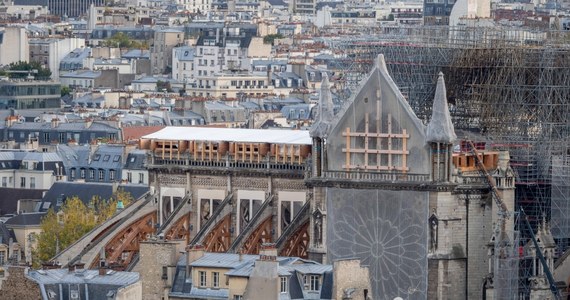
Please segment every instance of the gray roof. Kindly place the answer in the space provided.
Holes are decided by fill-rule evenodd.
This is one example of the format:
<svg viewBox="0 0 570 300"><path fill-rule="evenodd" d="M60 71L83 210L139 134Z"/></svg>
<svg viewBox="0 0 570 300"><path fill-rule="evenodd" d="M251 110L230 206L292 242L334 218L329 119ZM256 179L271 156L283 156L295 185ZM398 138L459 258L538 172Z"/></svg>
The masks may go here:
<svg viewBox="0 0 570 300"><path fill-rule="evenodd" d="M99 270L82 270L75 272L69 272L68 269L50 269L52 270L32 271L28 272L28 276L41 284L73 283L105 284L123 286L132 284L138 281L140 277L139 273L135 272L122 272L112 271L103 276L99 275ZM78 274L82 274L79 277Z"/></svg>
<svg viewBox="0 0 570 300"><path fill-rule="evenodd" d="M41 212L39 213L25 213L19 214L7 220L5 223L7 227L16 226L37 226L41 223L41 219L45 216L45 212Z"/></svg>
<svg viewBox="0 0 570 300"><path fill-rule="evenodd" d="M80 71L76 71L63 74L60 75L60 78L76 78L93 79L98 78L103 73L99 71L81 70Z"/></svg>
<svg viewBox="0 0 570 300"><path fill-rule="evenodd" d="M16 123L11 126L10 129L27 130L43 130L66 131L81 131L83 130L96 131L115 132L119 129L113 127L106 123L95 121L93 121L87 129L87 124L84 119L80 122L59 123L57 127L53 128L51 124L46 122L42 123L29 122L23 123Z"/></svg>
<svg viewBox="0 0 570 300"><path fill-rule="evenodd" d="M181 61L193 61L195 52L195 48L188 46L185 46L181 47L173 48L176 53L176 57Z"/></svg>
<svg viewBox="0 0 570 300"><path fill-rule="evenodd" d="M87 205L92 200L93 196L98 196L102 199L110 199L113 194L113 183L83 182L55 182L52 186L46 193L42 200L40 208L41 211L47 211L50 207L57 211L60 209L64 201L71 197L76 196ZM126 192L131 193L134 199L138 199L150 189L146 186L138 185L126 185L124 186L119 186L118 189L122 189Z"/></svg>
<svg viewBox="0 0 570 300"><path fill-rule="evenodd" d="M49 270L28 271L28 277L39 284L42 294L50 293L55 296L55 299L70 299L70 289L77 286L80 299L108 299L108 295L116 295L119 288L129 286L139 281L140 277L139 273L133 272L125 272L109 271L104 275L99 275L99 270L86 270L68 271L68 269L53 269Z"/></svg>
<svg viewBox="0 0 570 300"><path fill-rule="evenodd" d="M289 293L280 294L280 299L332 299L332 265L324 265L313 261L301 259L297 257L277 257L278 267L277 276L285 276L290 278ZM191 267L222 268L230 269L224 275L235 277L250 277L256 262L260 256L258 255L242 255L240 260L240 254L222 253L214 253L206 252L203 256L190 264ZM228 295L228 289L209 289L192 287L191 278L187 278L186 265L186 257L182 255L177 264L177 268L170 295L183 298L204 299L227 299ZM321 275L323 278L321 288L319 292L309 292L303 288L302 275Z"/></svg>
<svg viewBox="0 0 570 300"><path fill-rule="evenodd" d="M140 58L149 59L150 57L150 52L149 50L137 49L132 49L134 50L130 50L122 54L121 57L129 59Z"/></svg>
<svg viewBox="0 0 570 300"><path fill-rule="evenodd" d="M260 256L256 255L243 255L241 262L239 258L239 254L227 253L208 253L210 252L204 254L201 258L189 264L193 267L231 268L235 268L249 264L256 260Z"/></svg>
<svg viewBox="0 0 570 300"><path fill-rule="evenodd" d="M224 103L220 101L207 101L205 104L205 108L209 110L242 110L245 108L241 107L235 107L227 105Z"/></svg>
<svg viewBox="0 0 570 300"><path fill-rule="evenodd" d="M133 150L128 154L124 168L124 169L135 170L146 170L145 164L146 160L146 151L142 150Z"/></svg>
<svg viewBox="0 0 570 300"><path fill-rule="evenodd" d="M15 237L13 231L12 231L6 227L6 225L2 222L0 222L0 244L8 245L10 240L10 239L15 240Z"/></svg>

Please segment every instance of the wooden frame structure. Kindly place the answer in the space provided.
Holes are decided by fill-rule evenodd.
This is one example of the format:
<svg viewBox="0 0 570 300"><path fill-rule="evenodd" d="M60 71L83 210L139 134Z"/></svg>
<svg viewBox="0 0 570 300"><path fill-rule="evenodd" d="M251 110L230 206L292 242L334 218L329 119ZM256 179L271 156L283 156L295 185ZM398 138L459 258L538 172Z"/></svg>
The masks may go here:
<svg viewBox="0 0 570 300"><path fill-rule="evenodd" d="M376 127L376 132L370 132L369 114L365 113L365 121L364 132L351 131L348 126L342 134L346 139L346 147L341 150L345 155L345 163L342 167L347 170L354 170L361 169L366 170L389 171L396 171L405 172L409 171L407 164L407 157L409 154L407 147L407 142L410 137L405 128L401 133L393 132L392 125L392 115L388 113L387 126L387 133L382 132L381 113L377 108ZM356 165L352 163L353 156L363 156L363 165ZM364 148L353 147L350 145L357 144L357 139L364 139ZM371 161L369 155L374 155L376 159ZM387 157L387 163L383 163L383 156ZM370 143L377 146L370 148ZM383 149L382 144L386 144L386 149ZM400 165L395 164L399 160Z"/></svg>

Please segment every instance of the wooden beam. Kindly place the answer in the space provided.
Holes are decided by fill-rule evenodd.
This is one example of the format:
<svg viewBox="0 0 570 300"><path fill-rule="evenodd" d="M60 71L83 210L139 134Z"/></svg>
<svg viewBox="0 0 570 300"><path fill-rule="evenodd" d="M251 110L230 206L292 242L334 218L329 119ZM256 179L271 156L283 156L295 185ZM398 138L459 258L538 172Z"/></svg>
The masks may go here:
<svg viewBox="0 0 570 300"><path fill-rule="evenodd" d="M402 159L402 166L404 170L403 170L404 172L408 170L407 165L407 156L409 153L409 151L407 151L407 138L403 138L402 141L403 145L402 150L403 148ZM403 134L405 135L407 134L406 129L403 129Z"/></svg>
<svg viewBox="0 0 570 300"><path fill-rule="evenodd" d="M349 166L350 164L350 141L351 143L350 128L348 127L346 127L346 147L347 151L346 152L345 163L346 161L345 165Z"/></svg>

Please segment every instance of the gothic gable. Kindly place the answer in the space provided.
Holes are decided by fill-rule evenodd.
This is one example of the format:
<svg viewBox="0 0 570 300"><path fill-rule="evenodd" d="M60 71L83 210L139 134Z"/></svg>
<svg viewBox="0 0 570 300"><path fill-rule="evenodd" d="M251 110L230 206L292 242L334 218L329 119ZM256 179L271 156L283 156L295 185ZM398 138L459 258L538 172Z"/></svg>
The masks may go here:
<svg viewBox="0 0 570 300"><path fill-rule="evenodd" d="M350 99L341 112L337 115L327 140L327 158L328 170L337 171L365 170L375 172L384 172L389 171L420 174L429 174L429 151L425 141L425 127L415 115L388 72L382 55L380 55L374 68Z"/></svg>

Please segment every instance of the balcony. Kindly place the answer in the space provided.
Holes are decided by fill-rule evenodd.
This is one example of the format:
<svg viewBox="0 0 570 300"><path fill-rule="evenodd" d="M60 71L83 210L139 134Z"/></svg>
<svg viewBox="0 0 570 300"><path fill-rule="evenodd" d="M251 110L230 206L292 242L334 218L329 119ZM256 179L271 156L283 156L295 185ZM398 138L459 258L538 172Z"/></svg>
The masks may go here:
<svg viewBox="0 0 570 300"><path fill-rule="evenodd" d="M242 171L280 173L286 173L297 177L304 176L309 171L309 166L304 162L299 163L291 162L284 163L282 162L274 162L267 158L259 162L253 161L235 159L235 157L226 155L225 157L218 160L215 156L211 158L206 157L202 160L200 156L194 157L189 154L180 155L171 159L165 158L158 154L150 154L149 164L146 166L150 169L159 169L164 168L169 169L174 169L201 171L213 172L218 171L223 172L232 171Z"/></svg>

